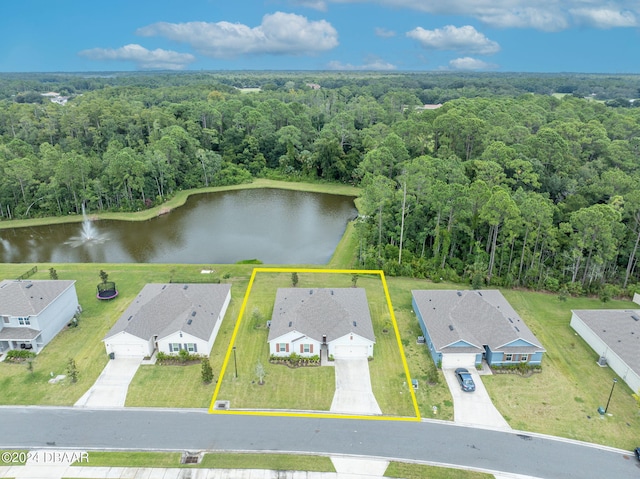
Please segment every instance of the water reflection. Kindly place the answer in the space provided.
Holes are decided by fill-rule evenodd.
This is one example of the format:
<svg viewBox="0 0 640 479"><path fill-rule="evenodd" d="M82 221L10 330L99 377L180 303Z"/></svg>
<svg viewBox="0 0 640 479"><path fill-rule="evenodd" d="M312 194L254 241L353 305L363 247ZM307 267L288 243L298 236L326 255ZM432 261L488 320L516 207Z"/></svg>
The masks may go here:
<svg viewBox="0 0 640 479"><path fill-rule="evenodd" d="M272 189L255 189L206 194L191 197L186 205L166 215L144 222L98 221L90 223L95 235L109 239L105 241L79 241L74 246L68 243L80 235L82 226L77 223L28 228L0 230L0 262L105 262L168 263L231 263L244 259L257 258L266 263L283 264L322 264L328 261L343 233L347 222L357 214L351 197Z"/></svg>

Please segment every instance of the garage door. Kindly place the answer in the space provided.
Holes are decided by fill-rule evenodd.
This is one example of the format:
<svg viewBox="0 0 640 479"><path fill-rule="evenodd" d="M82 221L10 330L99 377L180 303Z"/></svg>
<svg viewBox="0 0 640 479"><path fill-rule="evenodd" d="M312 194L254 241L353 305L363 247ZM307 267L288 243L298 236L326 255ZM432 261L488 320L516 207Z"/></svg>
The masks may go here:
<svg viewBox="0 0 640 479"><path fill-rule="evenodd" d="M452 353L443 354L442 361L442 369L454 369L460 367L471 368L475 367L476 354Z"/></svg>
<svg viewBox="0 0 640 479"><path fill-rule="evenodd" d="M145 345L133 343L126 343L122 344L111 344L111 351L113 351L116 357L145 357L148 353L146 349Z"/></svg>
<svg viewBox="0 0 640 479"><path fill-rule="evenodd" d="M336 345L334 349L334 358L368 358L368 347L365 345L361 346L353 345L354 346L346 345Z"/></svg>

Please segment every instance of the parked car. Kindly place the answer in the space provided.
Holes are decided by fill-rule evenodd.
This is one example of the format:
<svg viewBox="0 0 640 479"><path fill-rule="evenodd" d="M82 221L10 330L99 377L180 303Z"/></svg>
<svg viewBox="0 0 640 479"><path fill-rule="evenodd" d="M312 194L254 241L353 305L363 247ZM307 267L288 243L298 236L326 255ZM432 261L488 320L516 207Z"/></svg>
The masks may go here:
<svg viewBox="0 0 640 479"><path fill-rule="evenodd" d="M467 369L463 368L459 368L455 370L455 374L457 379L460 384L462 390L466 392L471 392L475 391L475 384L471 375Z"/></svg>
<svg viewBox="0 0 640 479"><path fill-rule="evenodd" d="M635 455L639 462L640 460L640 447L636 447L634 450Z"/></svg>

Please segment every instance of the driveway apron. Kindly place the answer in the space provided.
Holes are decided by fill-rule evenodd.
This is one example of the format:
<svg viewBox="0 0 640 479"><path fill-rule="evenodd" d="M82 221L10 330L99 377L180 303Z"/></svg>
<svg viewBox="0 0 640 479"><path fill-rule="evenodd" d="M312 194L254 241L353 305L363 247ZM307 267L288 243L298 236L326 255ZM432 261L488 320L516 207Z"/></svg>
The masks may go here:
<svg viewBox="0 0 640 479"><path fill-rule="evenodd" d="M76 407L115 408L120 407L124 407L129 385L142 361L142 358L118 358L110 360L94 384L75 404Z"/></svg>
<svg viewBox="0 0 640 479"><path fill-rule="evenodd" d="M355 358L343 359L336 358L335 363L335 374L336 388L330 411L338 413L365 415L381 415L382 413L372 391L368 361L366 358L359 359Z"/></svg>
<svg viewBox="0 0 640 479"><path fill-rule="evenodd" d="M462 391L459 383L454 373L455 369L442 369L454 401L454 421L459 423L493 427L503 429L511 429L506 421L494 406L476 368L468 368L469 371L473 378L476 388L474 392L466 392Z"/></svg>

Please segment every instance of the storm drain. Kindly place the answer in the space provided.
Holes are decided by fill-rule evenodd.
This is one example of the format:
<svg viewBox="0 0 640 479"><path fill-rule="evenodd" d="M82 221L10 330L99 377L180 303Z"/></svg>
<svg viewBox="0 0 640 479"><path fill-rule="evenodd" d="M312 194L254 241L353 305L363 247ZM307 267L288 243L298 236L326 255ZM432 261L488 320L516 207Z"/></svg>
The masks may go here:
<svg viewBox="0 0 640 479"><path fill-rule="evenodd" d="M182 455L181 460L181 464L199 464L201 461L204 454L202 453L184 452Z"/></svg>

